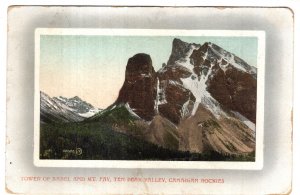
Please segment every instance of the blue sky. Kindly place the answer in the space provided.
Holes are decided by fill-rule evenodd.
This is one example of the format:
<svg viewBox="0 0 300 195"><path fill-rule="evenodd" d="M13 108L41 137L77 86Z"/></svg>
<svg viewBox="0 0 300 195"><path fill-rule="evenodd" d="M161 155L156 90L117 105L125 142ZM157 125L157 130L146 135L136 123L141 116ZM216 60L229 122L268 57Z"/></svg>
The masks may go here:
<svg viewBox="0 0 300 195"><path fill-rule="evenodd" d="M128 59L137 53L146 53L151 56L154 68L157 70L161 67L162 63L166 63L171 53L174 36L111 36L95 35L91 36L83 35L42 35L40 41L40 89L51 96L60 96L71 97L77 95L96 106L101 108L105 108L114 102L123 83L125 74L125 70ZM252 66L256 66L257 60L257 51L258 43L256 37L204 37L187 36L183 37L177 36L175 37L187 42L202 44L206 42L212 42L233 53L243 59Z"/></svg>

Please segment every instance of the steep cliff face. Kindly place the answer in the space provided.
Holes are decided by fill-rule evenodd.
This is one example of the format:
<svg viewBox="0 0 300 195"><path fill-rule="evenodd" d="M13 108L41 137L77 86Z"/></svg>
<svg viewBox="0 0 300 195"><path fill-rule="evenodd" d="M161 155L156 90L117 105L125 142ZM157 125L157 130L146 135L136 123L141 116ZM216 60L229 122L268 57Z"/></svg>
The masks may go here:
<svg viewBox="0 0 300 195"><path fill-rule="evenodd" d="M167 65L175 65L176 61L183 58L184 59L190 56L192 51L191 49L194 48L198 48L201 46L200 44L190 43L185 42L180 40L181 39L175 38L173 41L172 46L172 50L171 54L167 63Z"/></svg>
<svg viewBox="0 0 300 195"><path fill-rule="evenodd" d="M137 54L129 59L126 67L125 80L123 85L119 93L118 98L116 102L117 104L122 103L128 103L130 107L137 115L146 120L151 120L155 114L154 105L155 107L156 87L157 80L155 71L152 65L152 61L149 55L140 53L141 54Z"/></svg>
<svg viewBox="0 0 300 195"><path fill-rule="evenodd" d="M188 78L193 75L193 70L185 65L190 64L190 57L195 49L199 49L200 44L190 44L182 41L178 39L173 39L172 52L168 61L167 65L163 67L158 71L157 76L159 79L159 84L158 88L160 92L159 97L162 101L158 105L158 113L167 118L174 123L177 124L179 123L181 118L186 114L184 108L187 107L195 101L195 96L186 88L183 85L182 79Z"/></svg>
<svg viewBox="0 0 300 195"><path fill-rule="evenodd" d="M216 100L224 107L230 110L236 111L240 113L255 123L256 117L256 90L257 86L256 77L256 68L249 65L241 59L234 55L228 52L216 45L211 43L206 43L198 50L194 50L193 54L191 55L191 59L194 63L194 70L197 75L205 74L209 68L211 64L215 64L207 81L207 90L215 100Z"/></svg>

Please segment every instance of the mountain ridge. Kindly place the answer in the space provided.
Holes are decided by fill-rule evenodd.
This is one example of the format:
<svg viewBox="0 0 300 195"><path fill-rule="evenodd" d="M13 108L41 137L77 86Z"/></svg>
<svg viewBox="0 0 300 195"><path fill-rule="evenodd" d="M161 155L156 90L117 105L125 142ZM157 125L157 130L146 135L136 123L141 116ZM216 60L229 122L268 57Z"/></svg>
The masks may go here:
<svg viewBox="0 0 300 195"><path fill-rule="evenodd" d="M63 96L55 97L51 98L50 96L45 93L41 91L40 94L40 112L41 122L46 123L57 122L61 123L70 122L78 122L82 121L86 118L93 116L95 114L101 110L94 107L90 104L83 100L77 96L75 96L71 98L61 97Z"/></svg>

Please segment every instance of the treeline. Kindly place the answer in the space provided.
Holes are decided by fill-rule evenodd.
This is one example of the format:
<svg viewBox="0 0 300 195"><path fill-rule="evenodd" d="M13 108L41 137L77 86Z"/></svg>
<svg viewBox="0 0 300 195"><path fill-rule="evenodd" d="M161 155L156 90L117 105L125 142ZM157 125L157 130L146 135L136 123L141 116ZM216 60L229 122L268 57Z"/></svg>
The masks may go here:
<svg viewBox="0 0 300 195"><path fill-rule="evenodd" d="M224 155L213 151L203 154L178 151L166 149L156 145L136 138L128 135L113 131L109 126L99 122L95 122L91 123L75 123L53 124L42 124L40 130L40 159L62 159L107 160L150 160L195 161L254 161L254 153L247 155Z"/></svg>

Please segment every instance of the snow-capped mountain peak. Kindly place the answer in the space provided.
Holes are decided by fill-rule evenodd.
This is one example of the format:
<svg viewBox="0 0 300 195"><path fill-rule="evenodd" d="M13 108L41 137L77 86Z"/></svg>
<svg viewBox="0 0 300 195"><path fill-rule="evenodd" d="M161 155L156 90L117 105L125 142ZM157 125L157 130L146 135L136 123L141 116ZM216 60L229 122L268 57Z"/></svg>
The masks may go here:
<svg viewBox="0 0 300 195"><path fill-rule="evenodd" d="M77 96L71 97L73 98L68 98L60 96L58 97L54 97L54 99L58 101L67 106L73 111L84 116L85 116L86 113L90 112L90 110L99 110L95 108L90 104L83 100Z"/></svg>
<svg viewBox="0 0 300 195"><path fill-rule="evenodd" d="M40 95L40 99L41 121L46 123L51 122L76 122L81 121L92 116L102 110L92 106L92 105L84 101L77 96L71 98L61 97L63 96L55 97L51 98L50 96L43 92L41 92Z"/></svg>
<svg viewBox="0 0 300 195"><path fill-rule="evenodd" d="M174 39L173 44L172 52L168 61L167 65L163 66L158 72L158 81L157 89L161 91L163 89L166 104L160 104L156 103L156 111L163 108L163 112L167 110L164 107L172 106L168 109L173 109L177 111L172 122L179 122L180 118L189 114L194 116L200 104L210 110L215 117L225 116L229 115L223 110L223 107L229 107L229 109L237 109L236 111L242 112L254 121L255 116L255 104L256 100L255 93L251 94L251 90L256 90L256 68L248 64L242 59L211 42L206 42L202 45L198 44L184 42L178 39ZM251 97L249 102L243 96L244 93ZM172 113L164 113L170 116ZM193 109L189 112L187 108ZM174 97L170 98L171 93Z"/></svg>
<svg viewBox="0 0 300 195"><path fill-rule="evenodd" d="M216 59L220 67L225 72L227 69L228 65L231 65L237 69L241 71L246 72L251 74L256 75L257 71L256 68L246 63L245 61L238 57L234 54L229 52L217 45L210 42L207 42L203 44L203 48L205 48L206 52L205 52L208 58L211 62Z"/></svg>

